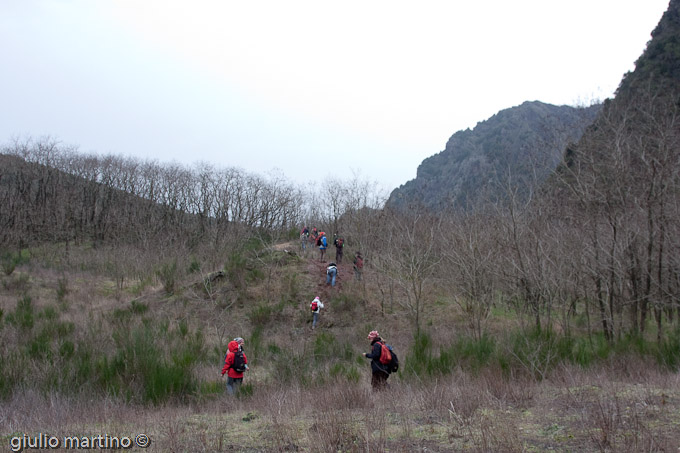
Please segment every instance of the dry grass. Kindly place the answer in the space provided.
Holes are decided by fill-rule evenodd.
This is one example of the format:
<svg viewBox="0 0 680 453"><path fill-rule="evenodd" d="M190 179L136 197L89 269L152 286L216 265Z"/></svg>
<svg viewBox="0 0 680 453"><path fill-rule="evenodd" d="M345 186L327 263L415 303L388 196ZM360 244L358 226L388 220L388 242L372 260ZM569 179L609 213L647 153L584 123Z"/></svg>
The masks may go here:
<svg viewBox="0 0 680 453"><path fill-rule="evenodd" d="M655 363L630 357L613 360L587 370L574 366L563 366L539 382L521 374L509 375L493 365L474 372L457 368L450 374L438 377L390 377L390 389L377 393L370 390L369 361L362 362L359 383L353 383L341 375L307 387L295 382L283 386L272 363L256 362L245 378L253 393L230 399L225 393L199 393L184 400L153 406L125 402L123 398L103 397L98 393L75 392L73 396L40 392L31 388L19 388L0 407L0 442L4 449L12 436L45 434L86 436L102 434L130 436L145 432L153 439L150 451L196 452L205 451L253 452L326 451L364 452L463 451L483 452L564 451L677 451L680 445L680 375L660 370ZM194 290L166 296L159 282L126 280L121 284L100 275L74 271L67 274L68 291L61 302L56 299L62 273L36 265L17 269L0 291L0 308L7 314L14 310L20 294L29 291L37 311L57 305L61 320L76 324L75 337L83 338L88 329L96 328L101 334L90 339L96 349L109 349L112 311L129 308L132 300L142 300L148 307L148 317L168 322L173 330L180 321L202 331L208 352L225 347L228 340L238 335L249 340L248 305L228 309ZM343 281L339 292L328 291L320 329L313 333L309 328L308 302L323 277L304 273L309 264L302 262L285 269L301 273L299 282L300 302L296 305L288 303L265 330L262 347L272 344L288 348L301 356L311 354L319 332L331 332L336 341L350 343L356 355L369 348L365 338L368 326L382 331L403 360L412 342L411 327L406 317L388 311L383 317L370 271L365 273L365 286ZM433 342L444 345L459 329L460 314L448 307L435 306L430 316ZM221 365L202 362L193 370L198 382L216 387ZM6 327L0 331L3 348L20 347L19 331ZM252 289L253 302L277 304L280 300L267 300L267 290L261 285ZM274 296L292 289L277 280L272 287ZM29 281L9 280L28 273ZM337 303L339 293L346 298Z"/></svg>
<svg viewBox="0 0 680 453"><path fill-rule="evenodd" d="M645 384L618 377L616 370L585 371L570 368L553 380L525 385L515 381L495 385L491 376L476 378L460 373L447 379L414 386L394 381L388 390L376 394L370 390L366 379L356 385L336 382L313 390L261 384L250 397L232 398L225 395L200 403L151 408L128 405L112 400L88 400L83 397L69 399L54 395L40 395L30 392L15 396L0 408L0 428L6 445L11 435L47 433L54 435L108 435L130 436L143 432L152 437L152 451L304 451L315 452L448 451L503 452L540 451L624 451L637 452L676 451L680 446L677 431L680 424L680 378L652 371L644 376Z"/></svg>

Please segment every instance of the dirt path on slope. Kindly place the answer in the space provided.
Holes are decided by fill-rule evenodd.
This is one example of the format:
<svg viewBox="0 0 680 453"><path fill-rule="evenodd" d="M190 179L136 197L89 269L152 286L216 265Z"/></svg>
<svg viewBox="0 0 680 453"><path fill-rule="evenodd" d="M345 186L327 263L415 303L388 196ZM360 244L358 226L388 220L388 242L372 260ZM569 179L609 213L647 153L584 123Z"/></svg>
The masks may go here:
<svg viewBox="0 0 680 453"><path fill-rule="evenodd" d="M342 259L341 263L336 263L338 270L335 287L326 284L326 268L330 262L335 262L336 252L336 248L332 245L328 247L323 261L320 260L320 253L318 248L309 244L304 252L301 249L299 241L292 241L275 245L273 249L294 253L305 261L305 268L309 275L313 276L316 283L317 281L315 295L320 297L323 302L330 301L337 295L342 293L344 285L351 281L354 277L353 265L351 260L345 255Z"/></svg>

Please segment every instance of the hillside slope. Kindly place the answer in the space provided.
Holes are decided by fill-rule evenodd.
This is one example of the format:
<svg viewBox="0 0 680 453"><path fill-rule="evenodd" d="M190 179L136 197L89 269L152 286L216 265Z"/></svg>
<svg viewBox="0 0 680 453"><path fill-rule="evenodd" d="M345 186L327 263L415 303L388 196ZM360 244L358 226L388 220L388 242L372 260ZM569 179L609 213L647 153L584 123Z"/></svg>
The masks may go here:
<svg viewBox="0 0 680 453"><path fill-rule="evenodd" d="M487 120L479 123L474 129L457 132L450 138L443 151L424 160L418 168L416 178L394 190L388 201L388 205L399 207L411 204L422 204L431 208L466 208L478 201L503 199L508 192L508 184L518 189L520 194L526 194L540 183L556 167L567 144L578 139L600 109L599 105L583 108L556 106L535 101L501 111Z"/></svg>

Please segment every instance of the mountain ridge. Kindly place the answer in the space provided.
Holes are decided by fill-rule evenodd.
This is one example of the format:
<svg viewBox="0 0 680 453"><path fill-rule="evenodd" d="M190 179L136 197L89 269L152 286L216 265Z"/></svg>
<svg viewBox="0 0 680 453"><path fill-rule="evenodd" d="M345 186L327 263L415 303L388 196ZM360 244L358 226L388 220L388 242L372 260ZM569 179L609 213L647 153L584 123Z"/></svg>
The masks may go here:
<svg viewBox="0 0 680 453"><path fill-rule="evenodd" d="M399 208L413 203L436 209L444 208L465 209L482 200L495 201L505 198L506 184L510 183L522 196L527 196L557 165L567 144L577 140L599 112L600 104L582 108L567 106L557 106L537 101L527 101L520 105L502 110L473 128L456 132L449 139L444 150L423 160L417 170L416 178L405 183L391 193L387 205Z"/></svg>

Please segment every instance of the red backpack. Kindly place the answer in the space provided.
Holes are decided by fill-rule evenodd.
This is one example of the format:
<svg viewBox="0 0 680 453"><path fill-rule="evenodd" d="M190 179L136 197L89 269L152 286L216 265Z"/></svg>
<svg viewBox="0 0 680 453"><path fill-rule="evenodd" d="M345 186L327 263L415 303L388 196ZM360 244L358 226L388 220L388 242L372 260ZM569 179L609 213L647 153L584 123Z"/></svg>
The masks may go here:
<svg viewBox="0 0 680 453"><path fill-rule="evenodd" d="M315 300L313 301L312 301L311 305L311 309L312 311L316 311L318 308L318 304L316 300Z"/></svg>
<svg viewBox="0 0 680 453"><path fill-rule="evenodd" d="M378 342L381 346L381 352L379 360L381 364L387 365L391 363L392 359L392 355L389 349L384 343L380 342Z"/></svg>

